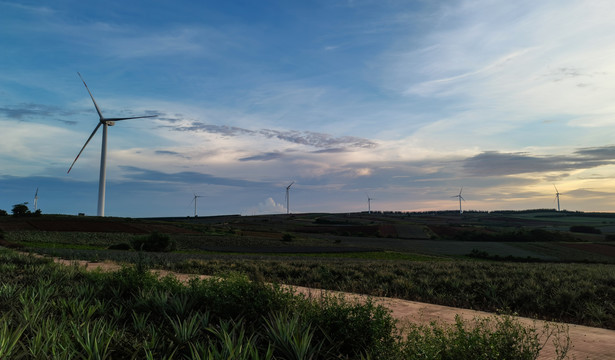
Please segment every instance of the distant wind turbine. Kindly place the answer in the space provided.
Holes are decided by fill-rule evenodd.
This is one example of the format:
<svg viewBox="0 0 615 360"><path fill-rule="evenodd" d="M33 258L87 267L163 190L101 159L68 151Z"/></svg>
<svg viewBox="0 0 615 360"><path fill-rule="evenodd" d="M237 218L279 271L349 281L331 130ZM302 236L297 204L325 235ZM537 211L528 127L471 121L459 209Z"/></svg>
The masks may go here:
<svg viewBox="0 0 615 360"><path fill-rule="evenodd" d="M294 181L292 181L286 188L286 196L287 214L291 213L290 212L289 203L289 191L290 187L294 184Z"/></svg>
<svg viewBox="0 0 615 360"><path fill-rule="evenodd" d="M462 204L461 201L463 200L465 203L465 199L462 196L462 192L463 188L462 186L458 195L452 196L453 197L459 198L459 210L461 215L463 212L462 208Z"/></svg>
<svg viewBox="0 0 615 360"><path fill-rule="evenodd" d="M202 196L201 196L194 194L193 203L194 201L194 216L196 219L197 215L197 199L201 197L204 197Z"/></svg>
<svg viewBox="0 0 615 360"><path fill-rule="evenodd" d="M100 167L98 201L97 216L104 216L105 200L106 174L107 137L107 127L115 125L115 121L118 121L132 119L147 118L156 117L157 115L131 117L113 118L105 118L102 113L87 85L79 72L78 74L86 88L91 98L99 116L99 122L87 140L70 167L67 173L69 173L77 160L97 131L102 126L103 128Z"/></svg>
<svg viewBox="0 0 615 360"><path fill-rule="evenodd" d="M36 212L37 208L38 196L38 192L39 188L37 187L34 198L34 209Z"/></svg>
<svg viewBox="0 0 615 360"><path fill-rule="evenodd" d="M374 198L370 198L368 194L365 195L367 195L368 205L368 214L371 214L371 201L375 199Z"/></svg>
<svg viewBox="0 0 615 360"><path fill-rule="evenodd" d="M554 187L556 191L555 200L556 198L557 204L557 210L559 213L560 209L560 194L556 186L554 184Z"/></svg>

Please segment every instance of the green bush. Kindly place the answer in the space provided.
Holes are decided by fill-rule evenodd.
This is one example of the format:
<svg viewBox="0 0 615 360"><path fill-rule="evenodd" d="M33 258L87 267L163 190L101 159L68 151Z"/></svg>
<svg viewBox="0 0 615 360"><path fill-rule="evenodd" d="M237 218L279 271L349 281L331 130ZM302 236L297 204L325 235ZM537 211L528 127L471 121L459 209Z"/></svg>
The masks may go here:
<svg viewBox="0 0 615 360"><path fill-rule="evenodd" d="M575 225L570 227L570 232L582 233L597 234L601 234L602 232L601 230L591 226L583 225Z"/></svg>
<svg viewBox="0 0 615 360"><path fill-rule="evenodd" d="M532 360L538 358L540 352L546 343L554 337L554 344L556 348L556 359L566 359L570 344L567 334L567 327L547 325L541 331L535 327L525 327L510 316L496 316L484 318L478 318L469 323L457 315L455 325L446 325L434 323L428 326L424 325L411 325L406 339L402 345L403 359L409 360L420 359L438 359L442 360L475 359L479 360L504 359Z"/></svg>
<svg viewBox="0 0 615 360"><path fill-rule="evenodd" d="M161 252L167 252L175 250L176 246L175 242L171 240L170 235L156 232L154 232L148 235L134 237L131 241L132 248L138 251Z"/></svg>

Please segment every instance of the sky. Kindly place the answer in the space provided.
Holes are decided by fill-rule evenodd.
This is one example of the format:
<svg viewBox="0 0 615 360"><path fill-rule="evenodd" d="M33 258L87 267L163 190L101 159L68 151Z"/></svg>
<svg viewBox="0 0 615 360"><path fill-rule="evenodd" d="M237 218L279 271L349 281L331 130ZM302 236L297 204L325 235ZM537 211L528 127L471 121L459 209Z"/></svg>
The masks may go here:
<svg viewBox="0 0 615 360"><path fill-rule="evenodd" d="M389 211L457 210L461 187L465 210L516 210L558 207L554 197L558 188L562 210L615 212L615 12L611 1L398 0L218 1L149 1L0 0L0 209L10 210L14 204L28 202L31 209L38 188L38 206L44 214L96 214L101 144L101 130L92 139L69 174L67 170L98 123L96 110L77 72L81 74L106 117L159 115L154 118L121 121L108 130L106 216L140 217L193 216L195 195L198 216L229 214L253 215L286 212L285 189L290 183L290 213L367 211L369 196L372 210Z"/></svg>

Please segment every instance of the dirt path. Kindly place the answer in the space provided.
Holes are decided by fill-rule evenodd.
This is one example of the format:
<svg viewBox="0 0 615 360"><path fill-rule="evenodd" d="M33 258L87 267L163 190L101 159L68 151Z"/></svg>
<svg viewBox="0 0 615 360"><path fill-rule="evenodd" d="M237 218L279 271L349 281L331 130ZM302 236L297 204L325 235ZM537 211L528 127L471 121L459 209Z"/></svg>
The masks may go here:
<svg viewBox="0 0 615 360"><path fill-rule="evenodd" d="M443 306L391 298L369 297L373 300L391 309L393 317L399 321L401 325L409 322L427 324L434 321L451 324L455 322L455 317L459 315L468 320L478 317L491 317L492 313ZM578 325L568 324L570 338L572 346L568 353L570 359L583 360L587 359L594 360L610 360L615 359L615 331ZM317 298L325 294L340 294L352 301L363 301L368 297L363 295L302 287L290 286L296 291L312 298ZM57 259L53 259L58 263L69 265L77 264L90 270L115 271L120 269L121 265L110 262L95 263L91 262ZM209 277L204 275L184 274L161 270L152 270L160 276L173 275L179 280L184 282L195 277L203 279ZM541 360L548 360L555 359L555 346L549 341L541 352L539 358ZM519 322L527 326L542 326L544 323L528 318L518 317Z"/></svg>

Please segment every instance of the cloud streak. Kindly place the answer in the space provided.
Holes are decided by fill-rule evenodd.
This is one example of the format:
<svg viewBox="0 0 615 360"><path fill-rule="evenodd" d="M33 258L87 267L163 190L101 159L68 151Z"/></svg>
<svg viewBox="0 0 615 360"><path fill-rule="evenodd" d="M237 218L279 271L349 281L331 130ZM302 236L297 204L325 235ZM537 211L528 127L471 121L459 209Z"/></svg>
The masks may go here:
<svg viewBox="0 0 615 360"><path fill-rule="evenodd" d="M513 175L531 173L564 172L568 171L590 169L602 166L615 164L615 146L604 146L606 147L583 148L576 150L572 155L556 155L538 156L527 153L503 153L495 151L491 151L483 152L470 158L463 160L463 168L468 175L475 176L494 176Z"/></svg>
<svg viewBox="0 0 615 360"><path fill-rule="evenodd" d="M376 142L368 139L351 136L345 136L337 137L327 134L308 131L286 130L285 131L268 129L252 130L233 126L208 124L196 121L186 125L182 125L169 127L176 131L197 132L222 135L228 137L245 136L259 136L268 139L277 139L285 142L319 148L325 148L325 151L337 152L340 146L344 146L352 148L359 148L368 149L377 147Z"/></svg>

